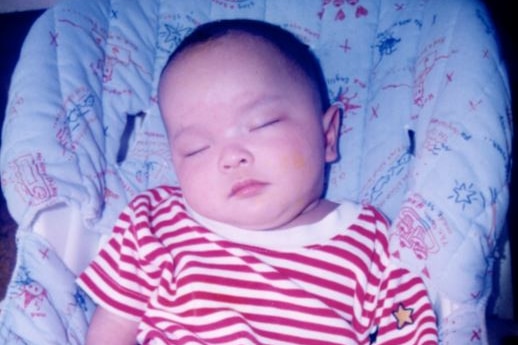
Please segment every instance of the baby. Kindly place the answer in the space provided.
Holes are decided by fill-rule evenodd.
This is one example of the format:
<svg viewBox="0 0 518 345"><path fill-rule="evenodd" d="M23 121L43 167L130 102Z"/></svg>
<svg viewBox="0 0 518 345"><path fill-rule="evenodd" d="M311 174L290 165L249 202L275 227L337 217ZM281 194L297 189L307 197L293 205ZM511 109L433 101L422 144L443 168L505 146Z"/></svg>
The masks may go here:
<svg viewBox="0 0 518 345"><path fill-rule="evenodd" d="M338 159L337 142L340 125L340 107L330 104L320 65L307 46L290 33L274 25L252 20L223 20L202 25L186 38L172 55L163 72L159 86L159 104L168 134L174 167L180 186L160 186L137 196L120 215L109 242L78 280L79 285L99 304L88 332L87 344L305 344L437 344L436 320L421 279L390 261L386 234L387 221L375 208L346 201L339 204L323 198L327 166Z"/></svg>

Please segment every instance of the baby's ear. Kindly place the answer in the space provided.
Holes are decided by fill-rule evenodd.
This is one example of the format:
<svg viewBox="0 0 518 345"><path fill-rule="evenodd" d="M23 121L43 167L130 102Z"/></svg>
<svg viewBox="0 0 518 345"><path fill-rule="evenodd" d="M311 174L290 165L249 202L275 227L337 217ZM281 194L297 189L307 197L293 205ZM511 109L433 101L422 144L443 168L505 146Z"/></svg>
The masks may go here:
<svg viewBox="0 0 518 345"><path fill-rule="evenodd" d="M342 109L341 104L336 103L332 104L324 114L323 119L323 125L325 144L325 159L327 163L332 163L338 159L338 141L340 129Z"/></svg>

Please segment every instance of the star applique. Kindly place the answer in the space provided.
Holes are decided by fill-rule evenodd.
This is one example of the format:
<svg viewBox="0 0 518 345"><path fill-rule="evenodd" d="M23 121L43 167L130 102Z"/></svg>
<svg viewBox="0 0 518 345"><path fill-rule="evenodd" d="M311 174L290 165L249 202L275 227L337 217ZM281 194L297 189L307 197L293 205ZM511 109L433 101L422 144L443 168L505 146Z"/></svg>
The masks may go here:
<svg viewBox="0 0 518 345"><path fill-rule="evenodd" d="M393 311L393 313L392 313L395 318L397 322L397 328L400 329L404 328L407 325L412 325L414 322L413 317L412 319L413 309L411 308L405 308L405 307L401 302L398 306L397 310Z"/></svg>

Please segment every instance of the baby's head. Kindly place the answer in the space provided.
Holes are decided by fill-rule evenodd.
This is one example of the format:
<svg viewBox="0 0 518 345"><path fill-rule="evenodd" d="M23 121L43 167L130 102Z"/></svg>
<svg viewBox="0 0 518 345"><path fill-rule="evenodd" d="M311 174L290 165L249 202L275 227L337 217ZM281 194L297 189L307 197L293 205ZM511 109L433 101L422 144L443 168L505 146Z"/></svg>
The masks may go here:
<svg viewBox="0 0 518 345"><path fill-rule="evenodd" d="M276 26L262 22L247 20L227 20L202 25L184 40L172 56L163 72L159 87L159 102L169 138L173 162L186 201L193 210L210 219L245 228L265 230L313 221L312 216L318 208L323 193L325 165L337 159L337 141L339 121L339 109L335 106L330 107L323 75L317 60L306 46L290 33Z"/></svg>

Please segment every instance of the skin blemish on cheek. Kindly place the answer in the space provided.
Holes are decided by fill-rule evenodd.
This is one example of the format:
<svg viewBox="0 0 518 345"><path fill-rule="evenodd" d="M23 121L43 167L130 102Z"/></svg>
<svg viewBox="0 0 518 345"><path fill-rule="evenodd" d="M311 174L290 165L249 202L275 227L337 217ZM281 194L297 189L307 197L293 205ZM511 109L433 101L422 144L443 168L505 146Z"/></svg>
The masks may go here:
<svg viewBox="0 0 518 345"><path fill-rule="evenodd" d="M282 159L271 159L267 162L263 163L271 167L270 169L274 169L279 172L288 172L295 169L296 170L301 169L307 166L307 162L303 154L290 154L288 155L282 156Z"/></svg>
<svg viewBox="0 0 518 345"><path fill-rule="evenodd" d="M291 169L300 169L304 168L307 164L305 157L301 154L291 154L293 155L286 156L282 161L280 164L281 169L282 168Z"/></svg>
<svg viewBox="0 0 518 345"><path fill-rule="evenodd" d="M301 155L296 155L291 158L291 163L293 166L294 167L300 169L306 166L306 162L303 156Z"/></svg>
<svg viewBox="0 0 518 345"><path fill-rule="evenodd" d="M308 164L303 154L291 154L284 156L281 160L273 162L273 166L277 171L282 172L287 172L295 170L300 170L306 167Z"/></svg>

